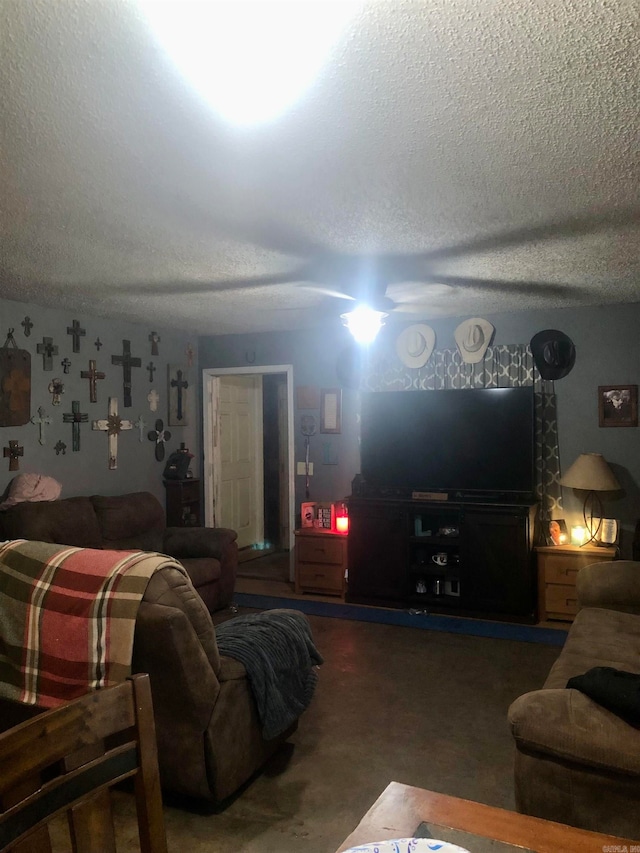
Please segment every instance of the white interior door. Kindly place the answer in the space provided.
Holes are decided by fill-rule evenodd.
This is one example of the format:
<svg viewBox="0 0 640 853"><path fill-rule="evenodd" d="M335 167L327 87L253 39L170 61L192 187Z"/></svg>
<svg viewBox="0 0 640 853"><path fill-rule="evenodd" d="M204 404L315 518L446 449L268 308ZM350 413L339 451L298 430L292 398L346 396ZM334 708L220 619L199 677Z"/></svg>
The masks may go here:
<svg viewBox="0 0 640 853"><path fill-rule="evenodd" d="M286 375L286 405L279 407L280 435L286 446L283 451L281 479L282 493L282 507L286 509L286 517L282 519L283 540L282 545L293 553L295 506L293 419L294 406L293 393L293 369L290 364L265 366L226 368L210 368L203 370L203 449L205 508L205 525L212 527L228 526L237 530L237 525L229 520L229 512L233 514L234 508L227 512L226 501L222 498L221 471L222 443L225 457L229 455L226 445L228 436L232 436L233 432L228 421L222 437L219 412L222 383L231 378L253 378L259 380L260 386L263 374L281 373ZM258 471L260 497L257 505L260 534L257 541L261 541L264 533L263 488L263 468L261 460ZM259 450L262 455L262 392L259 396L260 410L255 416L260 424L259 437ZM231 486L225 486L225 490L231 490Z"/></svg>
<svg viewBox="0 0 640 853"><path fill-rule="evenodd" d="M263 491L262 412L262 377L257 375L220 376L218 409L219 441L219 499L217 511L217 525L237 530L239 548L251 547L264 539Z"/></svg>

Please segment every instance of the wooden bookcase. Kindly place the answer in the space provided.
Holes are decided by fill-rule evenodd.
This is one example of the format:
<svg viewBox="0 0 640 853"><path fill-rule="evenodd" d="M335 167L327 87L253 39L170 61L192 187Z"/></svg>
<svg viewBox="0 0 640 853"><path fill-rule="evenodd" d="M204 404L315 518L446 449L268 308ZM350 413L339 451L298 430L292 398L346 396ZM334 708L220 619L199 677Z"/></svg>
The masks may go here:
<svg viewBox="0 0 640 853"><path fill-rule="evenodd" d="M190 527L202 525L202 517L200 481L197 477L183 480L165 480L167 526L174 527Z"/></svg>

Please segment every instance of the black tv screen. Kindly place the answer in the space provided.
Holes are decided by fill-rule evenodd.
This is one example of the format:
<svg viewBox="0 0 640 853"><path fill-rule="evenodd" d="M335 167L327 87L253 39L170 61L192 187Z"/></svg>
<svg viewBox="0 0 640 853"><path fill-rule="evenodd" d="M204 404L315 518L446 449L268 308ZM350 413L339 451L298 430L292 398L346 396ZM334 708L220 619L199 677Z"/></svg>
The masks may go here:
<svg viewBox="0 0 640 853"><path fill-rule="evenodd" d="M517 493L528 497L534 492L534 429L535 422L533 388L518 388L391 392L369 392L362 395L361 422L361 473L367 488L449 492L472 495L476 493Z"/></svg>

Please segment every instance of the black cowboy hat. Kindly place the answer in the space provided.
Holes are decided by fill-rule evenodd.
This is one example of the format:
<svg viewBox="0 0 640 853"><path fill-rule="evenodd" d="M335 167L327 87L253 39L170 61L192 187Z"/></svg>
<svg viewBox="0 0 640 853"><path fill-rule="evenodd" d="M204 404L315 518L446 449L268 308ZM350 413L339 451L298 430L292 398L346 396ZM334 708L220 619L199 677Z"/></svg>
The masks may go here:
<svg viewBox="0 0 640 853"><path fill-rule="evenodd" d="M530 343L534 361L542 378L546 380L556 380L562 378L568 374L574 366L576 353L575 346L569 337L561 331L555 330L543 330L534 335Z"/></svg>

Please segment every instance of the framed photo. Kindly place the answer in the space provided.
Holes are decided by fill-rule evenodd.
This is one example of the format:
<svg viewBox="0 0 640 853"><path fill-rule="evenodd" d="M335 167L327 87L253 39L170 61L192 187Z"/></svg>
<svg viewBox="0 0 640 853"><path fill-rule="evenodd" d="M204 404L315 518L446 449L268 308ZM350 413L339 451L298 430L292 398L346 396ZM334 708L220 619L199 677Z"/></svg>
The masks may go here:
<svg viewBox="0 0 640 853"><path fill-rule="evenodd" d="M320 432L337 434L341 433L341 389L321 389L320 416Z"/></svg>
<svg viewBox="0 0 640 853"><path fill-rule="evenodd" d="M554 519L549 522L547 536L548 545L560 545L570 543L567 526L565 520L561 519Z"/></svg>
<svg viewBox="0 0 640 853"><path fill-rule="evenodd" d="M599 427L638 427L638 385L616 385L614 386L598 386L598 395Z"/></svg>

